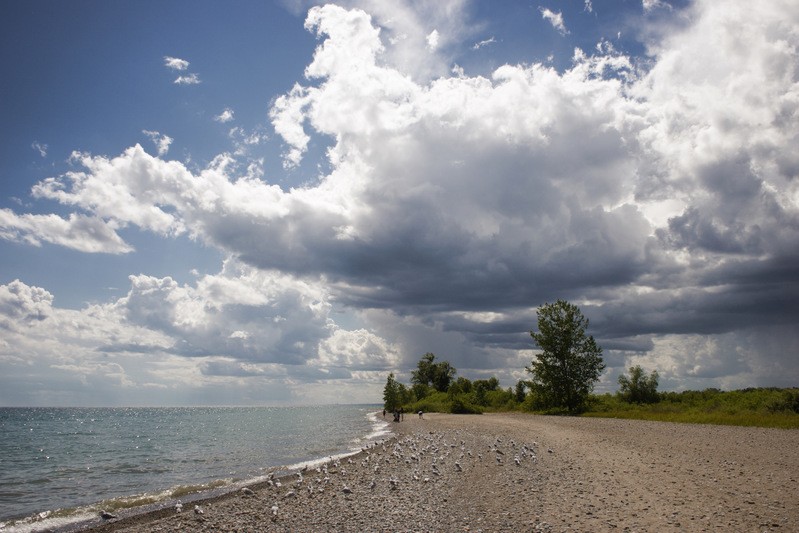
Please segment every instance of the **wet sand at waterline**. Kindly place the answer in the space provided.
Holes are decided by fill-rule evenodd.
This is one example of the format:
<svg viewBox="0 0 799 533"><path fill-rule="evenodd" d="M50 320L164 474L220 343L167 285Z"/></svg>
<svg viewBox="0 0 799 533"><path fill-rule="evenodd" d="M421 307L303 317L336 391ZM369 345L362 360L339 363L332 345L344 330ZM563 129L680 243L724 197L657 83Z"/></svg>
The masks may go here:
<svg viewBox="0 0 799 533"><path fill-rule="evenodd" d="M392 426L397 436L319 470L310 468L299 476L294 474L222 497L186 504L180 513L172 507L145 515L115 519L94 526L92 531L140 532L177 531L592 531L799 531L799 431L606 419L552 417L518 414L459 415L425 414L423 420L412 414Z"/></svg>

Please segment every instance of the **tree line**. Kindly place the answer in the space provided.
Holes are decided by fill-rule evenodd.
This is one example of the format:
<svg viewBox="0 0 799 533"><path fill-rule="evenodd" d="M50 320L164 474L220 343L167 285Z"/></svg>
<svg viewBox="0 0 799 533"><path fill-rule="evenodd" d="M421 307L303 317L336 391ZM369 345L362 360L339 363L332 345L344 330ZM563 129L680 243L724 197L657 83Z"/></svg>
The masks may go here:
<svg viewBox="0 0 799 533"><path fill-rule="evenodd" d="M576 414L586 409L588 399L605 366L602 357L602 349L587 332L589 322L576 305L559 299L554 303L542 305L537 311L537 331L531 331L530 335L540 351L526 369L530 379L518 381L513 388L501 389L498 378L474 380L456 376L457 371L448 361L436 361L436 356L429 352L423 355L412 372L410 387L398 382L393 373L388 376L384 392L384 408L390 411L401 408L412 411L442 411L458 413L478 413L484 410L505 410L522 409ZM630 368L630 376L623 375L619 379L621 396L627 401L637 403L657 402L658 375L656 371L648 375L639 366Z"/></svg>

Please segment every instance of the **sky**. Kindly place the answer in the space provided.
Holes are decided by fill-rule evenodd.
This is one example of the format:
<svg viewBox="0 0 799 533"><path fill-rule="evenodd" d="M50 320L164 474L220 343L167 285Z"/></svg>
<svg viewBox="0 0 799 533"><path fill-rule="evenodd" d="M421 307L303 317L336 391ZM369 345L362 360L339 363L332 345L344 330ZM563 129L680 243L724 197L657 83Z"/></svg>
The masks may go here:
<svg viewBox="0 0 799 533"><path fill-rule="evenodd" d="M496 376L505 388L522 379L537 350L530 336L539 306L562 298L581 307L608 366L595 390L614 393L619 375L635 364L660 373L660 390L799 386L799 38L799 3L792 0L596 0L476 1L348 0L328 5L305 1L11 1L0 8L0 406L237 405L379 403L389 371L406 384L420 356L430 351L472 380Z"/></svg>

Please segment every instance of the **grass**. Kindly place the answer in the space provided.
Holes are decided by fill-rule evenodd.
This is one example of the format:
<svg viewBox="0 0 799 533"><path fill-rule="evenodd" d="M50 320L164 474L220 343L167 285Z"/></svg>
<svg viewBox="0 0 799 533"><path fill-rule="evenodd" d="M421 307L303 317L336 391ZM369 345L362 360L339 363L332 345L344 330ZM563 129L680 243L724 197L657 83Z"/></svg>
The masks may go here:
<svg viewBox="0 0 799 533"><path fill-rule="evenodd" d="M724 392L717 389L707 389L703 391L687 391L679 393L661 393L659 403L641 405L625 403L616 395L606 394L592 397L588 411L581 416L633 419L690 423L747 426L792 429L799 429L799 389L755 388Z"/></svg>
<svg viewBox="0 0 799 533"><path fill-rule="evenodd" d="M579 416L661 421L684 423L727 425L792 429L799 429L799 388L751 388L734 391L723 391L716 389L708 389L700 391L668 392L658 394L659 402L651 404L633 404L625 402L616 394L591 395L587 410ZM489 412L523 410L524 405L509 401L502 396L501 390L487 398L484 406L468 395L449 396L445 393L434 393L407 407L406 412Z"/></svg>

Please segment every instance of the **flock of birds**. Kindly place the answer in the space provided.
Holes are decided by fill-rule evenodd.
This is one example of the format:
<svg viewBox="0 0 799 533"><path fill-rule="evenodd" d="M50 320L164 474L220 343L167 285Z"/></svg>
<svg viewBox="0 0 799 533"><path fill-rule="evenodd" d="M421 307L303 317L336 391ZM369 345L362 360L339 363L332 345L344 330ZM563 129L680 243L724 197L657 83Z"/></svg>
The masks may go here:
<svg viewBox="0 0 799 533"><path fill-rule="evenodd" d="M278 477L272 472L266 478L265 485L278 492L278 497L269 510L271 521L278 521L281 501L297 498L302 492L311 498L328 490L339 491L347 499L357 492L357 484L370 477L365 486L371 491L379 489L381 484L393 492L405 484L435 482L445 473L460 473L472 466L490 461L499 466L507 464L521 466L526 462L537 462L537 443L518 443L513 440L500 437L484 442L480 448L467 446L466 441L457 436L450 441L445 434L431 432L427 434L413 434L387 441L379 441L362 448L360 454L343 459L329 461L314 468L305 466L294 473ZM253 489L246 487L239 490L242 497L258 497ZM358 465L363 472L369 472L372 476L348 476ZM194 505L194 512L199 520L203 520L204 510L200 505ZM102 510L101 517L106 520L115 519L116 515ZM174 507L177 513L183 512L183 503L177 502Z"/></svg>

